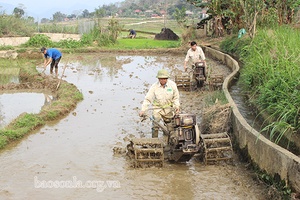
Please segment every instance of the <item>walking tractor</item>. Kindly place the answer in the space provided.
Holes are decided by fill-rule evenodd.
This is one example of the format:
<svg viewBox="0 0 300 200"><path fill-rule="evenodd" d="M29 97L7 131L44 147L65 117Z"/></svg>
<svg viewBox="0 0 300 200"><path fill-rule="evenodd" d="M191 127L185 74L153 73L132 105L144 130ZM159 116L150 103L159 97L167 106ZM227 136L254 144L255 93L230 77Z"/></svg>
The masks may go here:
<svg viewBox="0 0 300 200"><path fill-rule="evenodd" d="M232 148L231 141L227 133L215 134L201 134L196 121L196 115L192 114L177 114L171 119L172 127L166 125L155 121L150 116L149 118L160 127L164 135L164 138L133 138L127 146L127 154L133 161L133 166L137 168L142 167L156 166L160 167L163 166L165 160L176 162L187 162L197 154L204 160L206 164L216 161L223 160L230 160L232 157Z"/></svg>
<svg viewBox="0 0 300 200"><path fill-rule="evenodd" d="M186 72L184 72L175 76L175 84L176 82L178 88L182 88L183 89L192 91L193 90L204 87L206 83L207 84L211 90L216 89L220 89L224 80L222 75L208 75L207 70L206 62L202 61L201 62L197 62L192 65L192 69Z"/></svg>

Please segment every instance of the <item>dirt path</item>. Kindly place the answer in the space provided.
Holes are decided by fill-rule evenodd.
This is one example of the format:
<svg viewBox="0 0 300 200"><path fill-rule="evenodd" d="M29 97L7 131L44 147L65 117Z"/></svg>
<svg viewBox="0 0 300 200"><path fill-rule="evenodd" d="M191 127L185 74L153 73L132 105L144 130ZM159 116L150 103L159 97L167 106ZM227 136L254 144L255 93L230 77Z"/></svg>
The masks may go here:
<svg viewBox="0 0 300 200"><path fill-rule="evenodd" d="M162 23L163 22L163 18L162 20L154 20L139 22L126 24L124 25L128 26L137 25L149 23Z"/></svg>

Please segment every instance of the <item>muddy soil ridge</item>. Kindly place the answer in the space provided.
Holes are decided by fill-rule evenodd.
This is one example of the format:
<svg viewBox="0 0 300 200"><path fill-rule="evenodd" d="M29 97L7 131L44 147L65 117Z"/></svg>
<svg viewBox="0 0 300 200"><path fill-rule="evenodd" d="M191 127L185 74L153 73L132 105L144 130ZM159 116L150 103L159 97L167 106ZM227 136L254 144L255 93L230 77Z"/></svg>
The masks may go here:
<svg viewBox="0 0 300 200"><path fill-rule="evenodd" d="M59 79L55 78L52 76L48 76L41 74L36 75L33 77L31 77L25 74L21 74L20 77L20 83L12 83L0 85L0 90L4 90L2 91L9 90L24 90L28 89L35 90L41 90L41 89L50 91L50 92L55 94ZM38 81L32 81L34 80L40 80Z"/></svg>

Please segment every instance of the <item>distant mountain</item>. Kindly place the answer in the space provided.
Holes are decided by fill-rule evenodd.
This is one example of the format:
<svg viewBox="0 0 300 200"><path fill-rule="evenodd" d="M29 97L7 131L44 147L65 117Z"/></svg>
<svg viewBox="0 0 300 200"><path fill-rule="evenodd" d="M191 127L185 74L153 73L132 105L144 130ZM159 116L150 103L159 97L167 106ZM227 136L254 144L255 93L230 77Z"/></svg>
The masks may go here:
<svg viewBox="0 0 300 200"><path fill-rule="evenodd" d="M28 5L24 4L25 8L25 16L29 16L33 17L36 21L40 21L43 18L52 19L54 14L57 12L68 15L75 14L82 14L82 11L86 9L90 12L93 12L100 7L108 13L117 13L119 12L124 13L124 16L133 16L137 15L137 11L144 11L142 12L150 11L155 14L159 15L167 11L171 15L175 10L177 8L182 9L180 8L185 7L187 11L190 11L195 13L200 10L194 6L190 4L185 0L122 0L109 0L112 1L118 1L119 3L112 4L106 5L99 5L104 3L100 1L98 6L95 0L93 7L92 4L85 4L75 3L73 4L68 1L63 1L58 5L52 5L50 1L44 2L44 6L38 5L33 4L28 1ZM8 3L4 3L0 2L0 11L11 15L15 7L20 5L13 5Z"/></svg>

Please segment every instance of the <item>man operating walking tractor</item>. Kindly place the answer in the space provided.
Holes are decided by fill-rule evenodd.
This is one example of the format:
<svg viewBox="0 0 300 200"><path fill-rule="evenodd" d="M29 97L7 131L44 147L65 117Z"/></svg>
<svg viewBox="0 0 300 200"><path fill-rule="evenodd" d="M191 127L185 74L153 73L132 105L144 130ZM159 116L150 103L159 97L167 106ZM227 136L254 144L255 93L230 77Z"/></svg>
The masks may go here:
<svg viewBox="0 0 300 200"><path fill-rule="evenodd" d="M169 79L169 72L164 69L158 71L157 75L158 81L151 86L143 102L141 110L139 114L141 117L146 116L146 110L152 110L152 116L149 116L152 122L152 138L133 138L127 146L128 155L134 159L134 167L152 166L151 165L157 166L162 166L165 158L171 161L181 162L185 162L191 159L199 150L199 145L200 133L196 121L196 116L193 114L187 114L179 113L180 111L179 92L175 83ZM163 132L163 139L158 138L158 132L160 128ZM160 121L164 121L163 125ZM148 108L152 105L151 109Z"/></svg>
<svg viewBox="0 0 300 200"><path fill-rule="evenodd" d="M185 57L184 64L184 73L180 74L175 77L175 81L178 87L180 87L185 88L190 90L194 90L198 87L200 88L204 86L205 81L207 80L206 67L206 60L205 55L201 47L196 45L198 44L194 41L190 42L190 47Z"/></svg>
<svg viewBox="0 0 300 200"><path fill-rule="evenodd" d="M180 104L179 99L179 93L176 85L174 81L169 80L169 74L167 70L163 69L158 71L157 75L158 81L152 85L145 97L144 102L143 100L142 108L140 112L140 116L143 116L148 109L148 108L152 103L153 111L153 119L158 123L162 118L167 126L168 130L172 129L171 119L174 117L175 113L179 113ZM157 123L153 123L152 132L152 137L157 139L158 135L159 128Z"/></svg>

